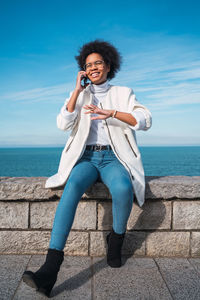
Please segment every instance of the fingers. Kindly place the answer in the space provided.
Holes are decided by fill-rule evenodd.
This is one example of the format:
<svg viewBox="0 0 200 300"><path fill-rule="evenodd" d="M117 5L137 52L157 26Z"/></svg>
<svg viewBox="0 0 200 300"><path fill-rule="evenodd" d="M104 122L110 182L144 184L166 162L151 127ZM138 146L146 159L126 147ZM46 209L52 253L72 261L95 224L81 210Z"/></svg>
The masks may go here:
<svg viewBox="0 0 200 300"><path fill-rule="evenodd" d="M96 106L92 104L88 105L83 106L84 109L87 109L92 111L97 110L99 111L99 108Z"/></svg>
<svg viewBox="0 0 200 300"><path fill-rule="evenodd" d="M99 108L95 105L91 104L90 105L86 105L83 107L95 108Z"/></svg>
<svg viewBox="0 0 200 300"><path fill-rule="evenodd" d="M86 78L86 72L84 71L80 71L78 74L79 81L81 81L85 76Z"/></svg>
<svg viewBox="0 0 200 300"><path fill-rule="evenodd" d="M106 117L99 116L97 117L91 117L91 120L104 119Z"/></svg>
<svg viewBox="0 0 200 300"><path fill-rule="evenodd" d="M80 85L81 83L81 81L85 76L86 78L85 71L81 71L78 73L77 80L79 83Z"/></svg>
<svg viewBox="0 0 200 300"><path fill-rule="evenodd" d="M84 71L79 71L77 77L76 85L76 89L79 89L81 91L87 86L83 86L81 85L81 81L85 76L86 78L86 72Z"/></svg>
<svg viewBox="0 0 200 300"><path fill-rule="evenodd" d="M101 120L104 119L108 118L109 116L108 112L105 110L100 109L96 106L92 104L88 105L83 106L83 108L88 110L88 111L84 113L86 114L97 114L100 116L95 116L91 117L92 120L101 119Z"/></svg>
<svg viewBox="0 0 200 300"><path fill-rule="evenodd" d="M82 108L87 109L88 109L88 111L83 113L88 114L98 114L98 116L93 116L92 115L91 120L99 120L97 119L103 120L108 118L109 117L108 113L100 109L98 109L98 107L94 105L90 104L92 105L86 105Z"/></svg>
<svg viewBox="0 0 200 300"><path fill-rule="evenodd" d="M88 111L83 113L86 113L84 114L95 113L92 111Z"/></svg>
<svg viewBox="0 0 200 300"><path fill-rule="evenodd" d="M96 112L94 110L90 110L86 112L83 113L87 114L91 113L95 114Z"/></svg>
<svg viewBox="0 0 200 300"><path fill-rule="evenodd" d="M84 106L83 107L83 108L88 110L90 111L85 112L85 114L92 113L94 113L95 108L93 107L90 106L92 105L86 105Z"/></svg>
<svg viewBox="0 0 200 300"><path fill-rule="evenodd" d="M84 76L85 77L87 75L85 71L79 71L78 74L78 76L82 76L80 77Z"/></svg>

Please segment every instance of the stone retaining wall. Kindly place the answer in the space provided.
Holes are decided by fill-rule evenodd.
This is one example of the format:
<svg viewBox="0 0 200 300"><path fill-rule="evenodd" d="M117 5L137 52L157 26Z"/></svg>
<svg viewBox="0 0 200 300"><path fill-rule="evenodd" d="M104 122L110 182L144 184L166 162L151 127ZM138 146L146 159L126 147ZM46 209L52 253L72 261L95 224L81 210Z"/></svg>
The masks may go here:
<svg viewBox="0 0 200 300"><path fill-rule="evenodd" d="M174 176L167 177L146 177L146 201L142 208L139 208L135 202L128 222L127 232L123 247L123 254L130 256L167 256L200 257L200 177ZM55 212L59 199L62 194L63 188L55 189L45 189L44 184L47 177L0 177L0 254L41 254L46 253L49 245L50 235ZM97 183L84 194L78 206L73 226L68 238L65 249L65 253L69 255L94 256L102 256L106 254L106 244L105 239L112 226L112 214L111 197L107 188L101 183Z"/></svg>

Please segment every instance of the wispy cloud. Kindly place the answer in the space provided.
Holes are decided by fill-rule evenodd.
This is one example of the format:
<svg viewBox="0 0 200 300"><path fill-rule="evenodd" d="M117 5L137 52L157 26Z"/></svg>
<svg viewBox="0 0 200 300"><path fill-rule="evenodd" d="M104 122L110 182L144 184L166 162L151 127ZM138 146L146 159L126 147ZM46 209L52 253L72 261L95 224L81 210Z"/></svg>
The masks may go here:
<svg viewBox="0 0 200 300"><path fill-rule="evenodd" d="M64 98L68 96L69 92L73 89L73 83L68 83L66 84L60 84L58 85L45 87L32 89L14 93L9 93L5 94L0 97L1 100L20 101L29 101L33 102L48 101L54 101L58 102L59 100L63 101Z"/></svg>
<svg viewBox="0 0 200 300"><path fill-rule="evenodd" d="M200 103L200 65L199 54L200 42L195 41L191 41L189 37L183 37L175 38L162 35L152 36L146 37L142 37L131 41L129 37L129 44L136 45L131 52L124 56L124 63L116 79L112 80L114 84L130 86L144 103L147 103L149 107L154 110L161 110L164 108L169 108L173 106L182 104L187 105ZM1 100L38 102L43 101L59 101L63 102L63 99L68 96L70 91L74 89L74 81L62 84L32 89L14 93L14 92L5 94L0 97ZM71 64L62 68L70 68L75 65Z"/></svg>
<svg viewBox="0 0 200 300"><path fill-rule="evenodd" d="M159 110L163 108L181 104L195 104L200 103L200 63L199 54L200 42L192 42L187 40L187 37L177 39L161 36L156 41L155 36L153 42L149 47L148 41L138 40L136 41L140 44L133 48L133 52L124 57L124 65L115 82L118 84L131 86L136 93L142 96L142 101L146 102L153 109Z"/></svg>

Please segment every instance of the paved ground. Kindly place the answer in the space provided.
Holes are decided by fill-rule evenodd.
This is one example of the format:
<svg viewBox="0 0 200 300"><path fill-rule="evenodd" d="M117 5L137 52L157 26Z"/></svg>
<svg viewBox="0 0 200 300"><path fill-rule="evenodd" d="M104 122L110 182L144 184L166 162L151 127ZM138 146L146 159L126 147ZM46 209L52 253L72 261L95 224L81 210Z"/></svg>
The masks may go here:
<svg viewBox="0 0 200 300"><path fill-rule="evenodd" d="M131 300L137 299L139 300L156 299L160 300L177 299L197 300L200 299L200 258L194 258L190 259L182 258L123 258L123 266L118 269L113 269L106 264L105 256L104 258L77 257L65 256L58 278L51 295L52 299L85 300ZM35 271L44 263L45 255L0 255L0 300L19 299L19 300L48 299L23 283L22 278L23 271L27 269Z"/></svg>

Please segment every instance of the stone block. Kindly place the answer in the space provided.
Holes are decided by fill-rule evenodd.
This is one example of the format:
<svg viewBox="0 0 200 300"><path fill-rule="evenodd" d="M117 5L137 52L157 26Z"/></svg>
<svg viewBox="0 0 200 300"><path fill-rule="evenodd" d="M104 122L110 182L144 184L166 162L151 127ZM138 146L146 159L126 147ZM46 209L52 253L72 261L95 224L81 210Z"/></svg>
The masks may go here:
<svg viewBox="0 0 200 300"><path fill-rule="evenodd" d="M146 199L170 199L174 198L185 199L189 199L200 198L200 176L164 176L160 177L152 176L147 176L146 179L146 193L145 195Z"/></svg>
<svg viewBox="0 0 200 300"><path fill-rule="evenodd" d="M194 257L200 257L200 232L193 232L191 238L191 256Z"/></svg>
<svg viewBox="0 0 200 300"><path fill-rule="evenodd" d="M91 232L90 235L90 248L89 250L90 256L104 256L106 253L106 234L107 236L108 232L101 232L97 231L95 232Z"/></svg>
<svg viewBox="0 0 200 300"><path fill-rule="evenodd" d="M89 234L86 232L71 231L68 237L64 250L65 254L70 255L88 256L89 238Z"/></svg>
<svg viewBox="0 0 200 300"><path fill-rule="evenodd" d="M111 201L107 201L107 202L98 203L98 218L97 222L98 226L98 230L111 230L112 226L112 220L113 222L112 215L112 203Z"/></svg>
<svg viewBox="0 0 200 300"><path fill-rule="evenodd" d="M156 201L146 201L146 202L141 209L134 201L133 207L128 220L127 226L127 230L131 230L166 229L170 229L171 225L171 202ZM112 227L112 204L109 200L109 202L103 202L98 204L98 230L110 230Z"/></svg>
<svg viewBox="0 0 200 300"><path fill-rule="evenodd" d="M122 254L125 255L145 255L145 233L141 232L128 232L125 237L124 242L122 248ZM91 232L90 235L90 255L93 256L105 256L107 247L106 237L109 232Z"/></svg>
<svg viewBox="0 0 200 300"><path fill-rule="evenodd" d="M0 231L0 253L2 254L6 253L7 254L33 254L42 253L40 254L46 253L47 248L48 249L50 237L50 232L40 231Z"/></svg>
<svg viewBox="0 0 200 300"><path fill-rule="evenodd" d="M0 231L0 254L46 254L49 247L50 237L50 231ZM73 255L88 256L88 233L84 232L73 232L71 231L68 237L66 245L64 249L65 253L69 255Z"/></svg>
<svg viewBox="0 0 200 300"><path fill-rule="evenodd" d="M50 201L46 202L36 202L30 203L30 227L34 229L41 229L39 228L46 229L51 229L53 224L54 217L57 205L58 205L58 201Z"/></svg>
<svg viewBox="0 0 200 300"><path fill-rule="evenodd" d="M57 199L61 197L63 190L63 186L62 188L52 189L46 189L44 188L47 177L0 177L0 199L3 200L29 200L31 201L41 199L45 200L46 199L52 198Z"/></svg>
<svg viewBox="0 0 200 300"><path fill-rule="evenodd" d="M128 230L139 230L160 229L170 229L171 225L171 202L155 201L146 201L144 205L143 205L141 209L139 206L134 203L133 206L128 222L127 227Z"/></svg>
<svg viewBox="0 0 200 300"><path fill-rule="evenodd" d="M173 205L173 229L177 230L178 229L184 230L184 229L188 230L196 229L200 229L200 201L175 201Z"/></svg>
<svg viewBox="0 0 200 300"><path fill-rule="evenodd" d="M0 177L0 200L18 200L18 199L34 201L39 199L48 200L55 200L60 198L64 189L64 185L57 188L51 189L45 189L45 183L48 177ZM200 176L166 176L162 177L154 176L146 176L146 198L151 199L161 199L182 198L187 199L200 198ZM90 187L83 196L83 198L100 199L112 198L108 189L103 183L99 182Z"/></svg>
<svg viewBox="0 0 200 300"><path fill-rule="evenodd" d="M52 227L55 214L58 203L58 201L54 202L50 201L51 202L39 202L31 203L30 208L30 224L31 228L34 228L51 229ZM74 220L72 227L72 229L83 230L97 229L96 228L96 201L92 201L88 200L90 201L80 201L77 208Z"/></svg>
<svg viewBox="0 0 200 300"><path fill-rule="evenodd" d="M96 221L97 217L96 206L96 201L93 201L89 200L87 201L83 201L79 202L74 220L72 227L72 229L81 230L95 230L96 228Z"/></svg>
<svg viewBox="0 0 200 300"><path fill-rule="evenodd" d="M1 215L0 222L0 228L20 228L25 229L23 228L28 228L28 219L29 209L29 205L30 204L21 202L23 203L11 202L13 203L7 202L0 202L0 217Z"/></svg>
<svg viewBox="0 0 200 300"><path fill-rule="evenodd" d="M146 242L147 255L150 256L162 256L160 257L169 256L181 256L185 257L189 256L190 234L189 232L155 232L148 235Z"/></svg>
<svg viewBox="0 0 200 300"><path fill-rule="evenodd" d="M145 254L145 247L146 233L144 232L136 232L132 231L134 232L127 232L125 236L124 242L122 250L122 254L130 256L144 256Z"/></svg>

